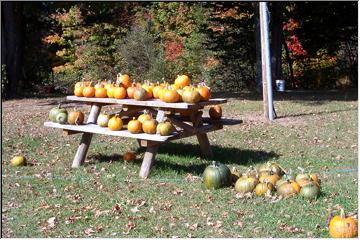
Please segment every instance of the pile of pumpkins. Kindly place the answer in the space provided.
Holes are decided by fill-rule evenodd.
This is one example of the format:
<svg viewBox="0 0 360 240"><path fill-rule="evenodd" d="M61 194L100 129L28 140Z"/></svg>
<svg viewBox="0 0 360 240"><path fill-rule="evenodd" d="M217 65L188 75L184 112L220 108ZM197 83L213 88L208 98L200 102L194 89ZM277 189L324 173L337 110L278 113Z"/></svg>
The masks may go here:
<svg viewBox="0 0 360 240"><path fill-rule="evenodd" d="M59 104L58 107L56 107L50 110L49 115L49 117L50 121L61 124L65 124L67 123L73 125L79 125L83 124L85 116L81 111L75 109L72 111L68 112L65 108L61 107L61 104Z"/></svg>
<svg viewBox="0 0 360 240"><path fill-rule="evenodd" d="M239 170L234 167L230 170L226 165L216 162L214 162L204 170L203 181L206 189L215 189L232 185L234 185L236 192L244 194L253 192L258 196L263 196L276 190L277 194L285 198L291 197L299 194L306 199L312 200L317 198L320 193L320 184L321 182L317 174L307 173L306 174L302 168L302 172L296 175L292 173L292 171L287 172L276 163L272 162L268 162L264 164L258 169L252 167L248 168L246 172L242 174Z"/></svg>
<svg viewBox="0 0 360 240"><path fill-rule="evenodd" d="M80 97L86 97L90 98L94 97L98 98L133 99L141 101L152 99L159 99L164 102L169 103L181 102L192 103L209 100L211 96L210 88L204 83L197 85L191 85L191 79L186 75L178 75L173 84L170 84L166 82L153 84L149 81L145 81L144 83L136 83L131 81L129 75L125 74L118 74L116 84L109 82L99 82L94 86L88 81L76 82L74 90L74 95Z"/></svg>
<svg viewBox="0 0 360 240"><path fill-rule="evenodd" d="M133 134L137 134L143 132L149 134L159 134L162 136L167 136L173 134L177 129L168 121L166 121L159 123L155 120L149 112L145 111L136 119L134 116L133 119L128 122L127 127L128 131ZM123 122L120 116L116 114L116 115L112 116L106 113L102 113L98 115L97 124L101 127L108 127L110 130L115 131L121 130L123 127Z"/></svg>

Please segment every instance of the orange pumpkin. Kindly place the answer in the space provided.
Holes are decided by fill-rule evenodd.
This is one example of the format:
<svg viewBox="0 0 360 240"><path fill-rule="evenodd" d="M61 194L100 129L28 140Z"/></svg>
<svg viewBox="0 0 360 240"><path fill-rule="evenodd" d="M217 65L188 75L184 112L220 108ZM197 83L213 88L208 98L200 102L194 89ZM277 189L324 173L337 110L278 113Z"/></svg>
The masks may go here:
<svg viewBox="0 0 360 240"><path fill-rule="evenodd" d="M275 187L276 182L281 178L276 174L273 174L271 175L266 176L262 176L259 178L259 182L269 182L273 184Z"/></svg>
<svg viewBox="0 0 360 240"><path fill-rule="evenodd" d="M160 97L161 95L161 100L167 103L174 103L179 101L180 100L180 96L176 90L166 89L165 89L161 92Z"/></svg>
<svg viewBox="0 0 360 240"><path fill-rule="evenodd" d="M132 83L130 79L129 75L125 74L121 74L121 73L117 75L117 81L126 89L132 86Z"/></svg>
<svg viewBox="0 0 360 240"><path fill-rule="evenodd" d="M116 87L115 86L114 93L114 98L118 99L122 99L126 98L126 89L123 87L118 87L120 86Z"/></svg>
<svg viewBox="0 0 360 240"><path fill-rule="evenodd" d="M113 131L117 131L122 129L123 125L123 121L122 120L119 116L120 115L116 115L111 118L110 119L108 123L108 128Z"/></svg>
<svg viewBox="0 0 360 240"><path fill-rule="evenodd" d="M134 82L131 87L130 85L130 87L126 89L128 98L133 99L134 97L134 93L136 88L136 84Z"/></svg>
<svg viewBox="0 0 360 240"><path fill-rule="evenodd" d="M95 97L98 98L106 98L107 96L107 90L105 88L101 87L99 88L95 88Z"/></svg>
<svg viewBox="0 0 360 240"><path fill-rule="evenodd" d="M210 108L209 110L209 114L210 118L216 120L221 119L222 115L222 109L220 105L215 105L215 106Z"/></svg>
<svg viewBox="0 0 360 240"><path fill-rule="evenodd" d="M341 209L341 211L340 216L336 216L331 219L329 225L329 232L331 237L334 238L354 238L358 236L358 223L356 219L352 217L346 217L343 209Z"/></svg>
<svg viewBox="0 0 360 240"><path fill-rule="evenodd" d="M209 89L208 87L204 85L205 86L201 86L197 88L197 90L199 93L201 97L201 101L208 101L210 99L211 95L210 87Z"/></svg>
<svg viewBox="0 0 360 240"><path fill-rule="evenodd" d="M144 111L144 113L139 116L138 119L140 122L141 123L142 123L146 120L148 120L152 119L152 116L147 112L149 111Z"/></svg>
<svg viewBox="0 0 360 240"><path fill-rule="evenodd" d="M153 97L157 99L159 98L159 94L160 90L164 88L165 87L163 87L159 85L158 85L154 87L153 90Z"/></svg>
<svg viewBox="0 0 360 240"><path fill-rule="evenodd" d="M95 85L95 89L102 88L104 88L104 84L102 82L98 81L99 82Z"/></svg>
<svg viewBox="0 0 360 240"><path fill-rule="evenodd" d="M142 130L142 123L134 117L133 120L129 121L128 125L127 126L129 132L133 134L136 134L141 132Z"/></svg>
<svg viewBox="0 0 360 240"><path fill-rule="evenodd" d="M136 156L134 152L126 152L123 156L123 160L128 162L130 161L134 161L136 158Z"/></svg>
<svg viewBox="0 0 360 240"><path fill-rule="evenodd" d="M187 75L183 75L179 76L179 74L175 80L174 84L179 88L184 88L185 86L189 86L190 84L190 79Z"/></svg>
<svg viewBox="0 0 360 240"><path fill-rule="evenodd" d="M84 87L83 92L83 96L86 97L91 98L89 97L94 97L95 95L95 89L94 87L90 85L91 86L88 86Z"/></svg>
<svg viewBox="0 0 360 240"><path fill-rule="evenodd" d="M142 125L143 132L149 134L156 134L157 126L157 121L154 119L148 119L150 120L145 120Z"/></svg>
<svg viewBox="0 0 360 240"><path fill-rule="evenodd" d="M84 87L82 86L77 86L79 87L75 87L74 91L74 95L78 97L83 97L83 91Z"/></svg>

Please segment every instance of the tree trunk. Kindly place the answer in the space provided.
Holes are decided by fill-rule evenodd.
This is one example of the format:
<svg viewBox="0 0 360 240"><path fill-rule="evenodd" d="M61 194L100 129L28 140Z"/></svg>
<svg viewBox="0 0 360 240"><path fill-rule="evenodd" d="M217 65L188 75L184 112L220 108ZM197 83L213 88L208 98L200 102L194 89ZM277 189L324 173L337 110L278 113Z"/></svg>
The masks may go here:
<svg viewBox="0 0 360 240"><path fill-rule="evenodd" d="M262 82L262 70L261 51L261 42L260 31L259 12L259 3L255 3L255 33L256 53L256 75L255 73L256 90L260 93L262 93L262 87L263 89Z"/></svg>
<svg viewBox="0 0 360 240"><path fill-rule="evenodd" d="M275 87L275 83L277 79L281 79L282 69L281 71L282 59L282 11L283 3L279 2L273 2L272 5L273 5L271 14L272 18L271 40L271 62L272 70L271 68L272 76L272 82L273 88Z"/></svg>
<svg viewBox="0 0 360 240"><path fill-rule="evenodd" d="M286 54L286 56L289 68L290 74L290 78L292 83L292 87L294 90L295 86L295 82L293 70L291 57L290 56L289 50L286 43L285 38L282 34L282 42L284 46Z"/></svg>
<svg viewBox="0 0 360 240"><path fill-rule="evenodd" d="M6 66L8 76L8 83L7 87L6 92L7 97L13 97L17 95L22 89L23 81L22 67L23 61L23 36L24 32L23 23L23 3L19 2L2 2L2 40L5 42L2 44L2 48L4 51L2 55L2 61Z"/></svg>

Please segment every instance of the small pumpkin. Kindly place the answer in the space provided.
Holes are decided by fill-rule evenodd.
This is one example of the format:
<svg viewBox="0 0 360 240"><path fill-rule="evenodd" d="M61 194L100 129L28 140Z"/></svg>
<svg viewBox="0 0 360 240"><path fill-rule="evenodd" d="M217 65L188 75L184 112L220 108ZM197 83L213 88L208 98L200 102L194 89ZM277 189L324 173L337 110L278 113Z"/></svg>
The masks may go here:
<svg viewBox="0 0 360 240"><path fill-rule="evenodd" d="M93 86L89 85L89 86L84 87L83 92L83 96L86 97L90 98L95 96L95 88Z"/></svg>
<svg viewBox="0 0 360 240"><path fill-rule="evenodd" d="M156 132L160 134L162 136L168 136L172 134L172 133L176 131L176 129L170 122L166 121L166 122L159 123L157 126L157 130Z"/></svg>
<svg viewBox="0 0 360 240"><path fill-rule="evenodd" d="M61 107L61 104L60 104L56 107L51 109L49 113L49 117L50 121L55 122L56 122L56 116L60 113L67 113L67 110L66 109Z"/></svg>
<svg viewBox="0 0 360 240"><path fill-rule="evenodd" d="M130 87L131 87L132 83L128 74L123 74L119 73L118 75L117 73L117 82L121 84L123 88L124 87L126 89Z"/></svg>
<svg viewBox="0 0 360 240"><path fill-rule="evenodd" d="M148 95L147 91L143 88L141 87L139 87L135 89L134 94L134 99L139 101L143 101L147 99Z"/></svg>
<svg viewBox="0 0 360 240"><path fill-rule="evenodd" d="M221 119L222 115L222 109L220 105L216 105L212 107L210 107L209 111L209 115L211 119L216 120L217 120Z"/></svg>
<svg viewBox="0 0 360 240"><path fill-rule="evenodd" d="M132 86L131 86L128 88L126 90L128 98L133 99L134 97L134 93L136 89L136 83L133 83Z"/></svg>
<svg viewBox="0 0 360 240"><path fill-rule="evenodd" d="M280 179L279 175L275 174L271 171L270 170L270 175L265 176L261 176L259 179L260 182L269 182L273 184L275 186L277 181Z"/></svg>
<svg viewBox="0 0 360 240"><path fill-rule="evenodd" d="M329 227L329 233L332 238L354 238L358 236L358 224L357 219L356 219L352 217L346 217L346 216L343 209L342 208L339 216L335 216L330 220Z"/></svg>
<svg viewBox="0 0 360 240"><path fill-rule="evenodd" d="M83 124L84 120L84 113L80 112L82 111L75 110L73 111L71 111L68 115L68 123L72 125L79 125Z"/></svg>
<svg viewBox="0 0 360 240"><path fill-rule="evenodd" d="M180 88L184 88L185 86L189 86L190 84L190 78L186 75L178 75L176 79L175 80L174 84L178 87Z"/></svg>
<svg viewBox="0 0 360 240"><path fill-rule="evenodd" d="M113 131L117 131L122 129L123 125L123 121L122 120L119 116L120 115L116 115L111 118L110 119L108 123L108 128Z"/></svg>
<svg viewBox="0 0 360 240"><path fill-rule="evenodd" d="M315 199L319 196L320 192L320 190L319 186L312 182L309 182L309 183L301 187L300 194L300 195L306 199L310 200Z"/></svg>
<svg viewBox="0 0 360 240"><path fill-rule="evenodd" d="M136 156L134 152L130 151L126 152L123 156L123 160L127 162L134 161L136 158Z"/></svg>
<svg viewBox="0 0 360 240"><path fill-rule="evenodd" d="M231 182L231 173L229 168L225 165L218 162L213 161L212 163L213 164L205 168L203 175L203 182L206 189L217 189L223 187L229 186Z"/></svg>
<svg viewBox="0 0 360 240"><path fill-rule="evenodd" d="M133 134L136 134L141 132L142 130L142 123L134 117L133 120L129 121L127 127L129 132Z"/></svg>
<svg viewBox="0 0 360 240"><path fill-rule="evenodd" d="M182 94L182 100L187 103L197 103L201 100L201 96L199 92L193 88L190 90L184 90Z"/></svg>
<svg viewBox="0 0 360 240"><path fill-rule="evenodd" d="M301 181L299 180L302 179L309 179L310 177L310 175L306 173L305 173L304 169L303 169L299 167L298 168L300 169L301 173L297 174L295 180L297 182Z"/></svg>
<svg viewBox="0 0 360 240"><path fill-rule="evenodd" d="M21 155L13 157L10 161L10 165L14 167L22 166L26 166L27 165L27 161L25 157Z"/></svg>
<svg viewBox="0 0 360 240"><path fill-rule="evenodd" d="M107 91L106 89L102 87L97 87L99 88L95 88L95 97L98 98L106 98L107 96Z"/></svg>
<svg viewBox="0 0 360 240"><path fill-rule="evenodd" d="M151 134L156 134L157 126L157 121L154 119L148 119L150 120L145 120L142 124L142 129L144 133Z"/></svg>
<svg viewBox="0 0 360 240"><path fill-rule="evenodd" d="M152 117L146 109L143 114L141 114L138 118L138 119L142 124L145 120L149 120L153 118Z"/></svg>
<svg viewBox="0 0 360 240"><path fill-rule="evenodd" d="M209 87L204 84L206 83L204 83L199 87L197 89L198 93L199 92L201 99L199 100L203 101L207 101L209 100L211 96L211 92Z"/></svg>
<svg viewBox="0 0 360 240"><path fill-rule="evenodd" d="M284 173L283 169L276 163L272 162L268 162L260 166L259 171L259 172L266 171L270 171L280 176L282 176Z"/></svg>
<svg viewBox="0 0 360 240"><path fill-rule="evenodd" d="M114 98L117 99L122 99L126 98L126 89L123 87L117 86L116 88L115 86L114 93Z"/></svg>
<svg viewBox="0 0 360 240"><path fill-rule="evenodd" d="M114 96L115 86L112 85L108 87L107 90L107 97L110 98L114 98Z"/></svg>
<svg viewBox="0 0 360 240"><path fill-rule="evenodd" d="M159 99L159 96L160 90L164 88L163 86L159 85L158 85L154 87L152 91L153 91L153 97L157 99Z"/></svg>
<svg viewBox="0 0 360 240"><path fill-rule="evenodd" d="M269 192L273 191L274 187L272 183L268 182L263 182L258 184L257 184L255 188L255 194L258 196L262 196L266 194L268 192Z"/></svg>
<svg viewBox="0 0 360 240"><path fill-rule="evenodd" d="M74 95L78 97L83 97L83 91L84 87L81 85L77 86L79 87L75 87L74 91Z"/></svg>
<svg viewBox="0 0 360 240"><path fill-rule="evenodd" d="M278 194L284 197L288 197L298 194L300 190L300 186L294 181L287 180L285 183L280 185L277 189Z"/></svg>
<svg viewBox="0 0 360 240"><path fill-rule="evenodd" d="M235 184L235 190L240 193L246 193L251 192L254 190L258 183L258 180L255 178L251 176L247 176L245 175L237 180Z"/></svg>
<svg viewBox="0 0 360 240"><path fill-rule="evenodd" d="M97 124L101 127L107 127L108 125L109 119L110 121L111 116L105 113L101 114L103 113L100 113L97 119Z"/></svg>

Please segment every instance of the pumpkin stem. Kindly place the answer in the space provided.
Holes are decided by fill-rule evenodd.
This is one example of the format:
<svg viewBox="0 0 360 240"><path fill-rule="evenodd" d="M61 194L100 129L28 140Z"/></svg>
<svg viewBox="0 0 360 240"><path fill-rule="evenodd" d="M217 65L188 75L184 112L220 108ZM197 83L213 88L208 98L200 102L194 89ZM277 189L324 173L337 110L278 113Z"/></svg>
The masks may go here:
<svg viewBox="0 0 360 240"><path fill-rule="evenodd" d="M344 210L342 207L340 210L340 218L344 219L346 217L345 214Z"/></svg>
<svg viewBox="0 0 360 240"><path fill-rule="evenodd" d="M212 164L215 168L216 164L217 166L216 161L212 161Z"/></svg>
<svg viewBox="0 0 360 240"><path fill-rule="evenodd" d="M303 168L299 167L297 168L302 172L300 173L304 173L305 170Z"/></svg>

